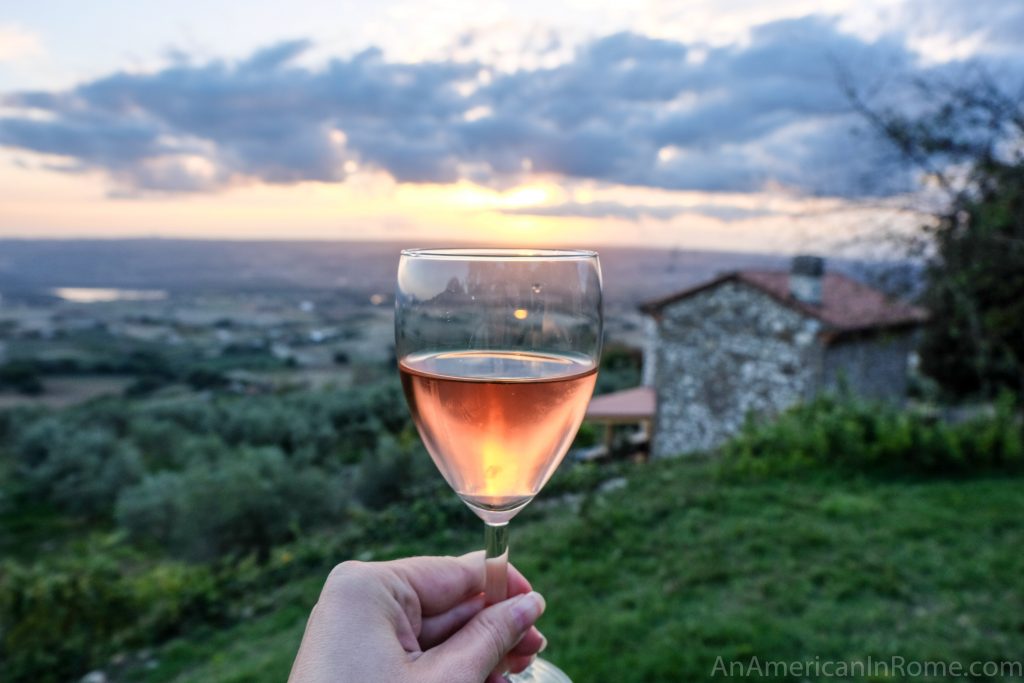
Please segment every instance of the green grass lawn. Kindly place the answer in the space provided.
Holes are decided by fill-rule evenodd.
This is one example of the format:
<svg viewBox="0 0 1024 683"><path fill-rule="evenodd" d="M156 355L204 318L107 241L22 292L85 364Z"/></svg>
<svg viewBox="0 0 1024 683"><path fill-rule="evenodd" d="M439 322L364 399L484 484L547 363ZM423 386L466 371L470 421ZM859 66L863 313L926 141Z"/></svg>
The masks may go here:
<svg viewBox="0 0 1024 683"><path fill-rule="evenodd" d="M717 658L729 661L880 659L897 656L910 660L1024 660L1024 479L1014 478L949 481L884 481L814 473L791 478L720 479L708 463L678 460L633 467L626 488L587 497L579 507L553 505L528 511L513 523L512 558L548 599L548 611L539 624L551 643L546 654L576 681L699 681L709 679ZM287 605L224 630L192 633L155 651L156 668L135 670L128 679L150 683L175 682L284 681L323 576L318 575L282 588L275 605ZM441 544L405 542L373 550L380 555L457 552L473 548L476 539L459 532Z"/></svg>

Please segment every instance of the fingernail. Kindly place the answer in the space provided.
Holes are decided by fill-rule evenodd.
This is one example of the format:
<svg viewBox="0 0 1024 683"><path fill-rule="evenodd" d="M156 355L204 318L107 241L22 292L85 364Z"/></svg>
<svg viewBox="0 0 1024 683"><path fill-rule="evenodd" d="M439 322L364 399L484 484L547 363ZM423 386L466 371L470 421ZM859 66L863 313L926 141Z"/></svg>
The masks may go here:
<svg viewBox="0 0 1024 683"><path fill-rule="evenodd" d="M541 636L542 640L540 648L538 649L538 653L543 652L546 648L548 644L547 638L542 635Z"/></svg>
<svg viewBox="0 0 1024 683"><path fill-rule="evenodd" d="M519 629L524 630L528 629L541 615L545 608L545 602L543 597L535 591L532 591L519 597L511 606L513 617Z"/></svg>

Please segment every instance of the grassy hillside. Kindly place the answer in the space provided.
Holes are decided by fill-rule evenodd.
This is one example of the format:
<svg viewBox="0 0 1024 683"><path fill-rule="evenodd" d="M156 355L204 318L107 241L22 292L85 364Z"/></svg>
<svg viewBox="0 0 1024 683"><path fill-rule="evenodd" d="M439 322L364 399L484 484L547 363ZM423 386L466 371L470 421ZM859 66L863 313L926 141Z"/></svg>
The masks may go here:
<svg viewBox="0 0 1024 683"><path fill-rule="evenodd" d="M578 681L692 681L708 679L718 656L729 661L886 658L895 655L911 660L1019 660L1024 652L1024 499L1021 478L978 478L966 480L882 480L809 472L796 476L718 477L709 463L681 460L631 467L625 487L573 501L537 504L514 523L512 557L548 598L549 610L540 625L551 643L547 655ZM323 576L318 574L286 586L275 598L276 609L224 630L193 632L152 653L151 665L127 671L128 681L199 681L210 683L284 680ZM476 535L461 529L419 543L403 541L367 550L379 558L414 553L462 552L476 546Z"/></svg>

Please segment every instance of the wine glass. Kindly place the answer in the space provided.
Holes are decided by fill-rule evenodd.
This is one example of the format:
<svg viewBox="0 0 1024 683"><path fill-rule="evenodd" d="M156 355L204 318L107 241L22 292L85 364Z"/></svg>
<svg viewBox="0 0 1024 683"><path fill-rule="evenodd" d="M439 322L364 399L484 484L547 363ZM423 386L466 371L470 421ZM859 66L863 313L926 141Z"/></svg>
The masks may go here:
<svg viewBox="0 0 1024 683"><path fill-rule="evenodd" d="M416 426L429 454L449 485L485 524L485 592L487 605L507 598L508 523L543 487L564 457L582 421L596 381L602 341L602 299L600 267L597 252L572 250L450 249L411 249L402 251L398 271L396 301L396 351L404 392ZM569 683L569 678L555 666L539 658L531 667L511 680Z"/></svg>

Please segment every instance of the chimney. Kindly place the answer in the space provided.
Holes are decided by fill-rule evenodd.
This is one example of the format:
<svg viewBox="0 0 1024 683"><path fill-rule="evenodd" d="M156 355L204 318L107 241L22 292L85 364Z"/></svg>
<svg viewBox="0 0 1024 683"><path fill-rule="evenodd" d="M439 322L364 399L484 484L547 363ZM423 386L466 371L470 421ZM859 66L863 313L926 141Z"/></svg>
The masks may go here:
<svg viewBox="0 0 1024 683"><path fill-rule="evenodd" d="M822 277L824 273L824 259L820 257L811 255L798 255L793 259L790 276L790 292L793 297L801 302L813 305L820 305L822 296Z"/></svg>

